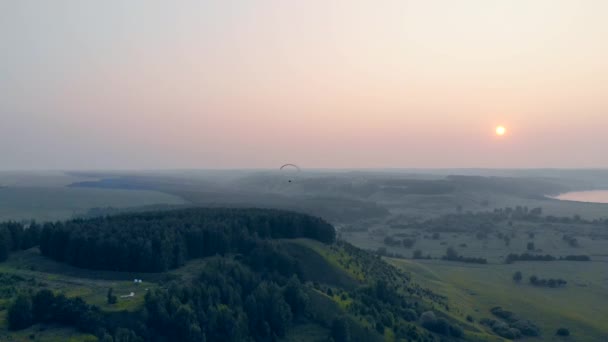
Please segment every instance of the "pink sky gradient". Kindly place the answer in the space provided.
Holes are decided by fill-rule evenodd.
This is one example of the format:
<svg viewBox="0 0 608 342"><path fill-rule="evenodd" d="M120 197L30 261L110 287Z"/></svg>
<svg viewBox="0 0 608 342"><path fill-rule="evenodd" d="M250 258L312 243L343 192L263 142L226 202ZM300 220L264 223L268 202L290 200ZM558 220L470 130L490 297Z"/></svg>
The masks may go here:
<svg viewBox="0 0 608 342"><path fill-rule="evenodd" d="M608 3L603 1L308 1L186 1L143 1L61 2L47 3L35 1L9 1L0 3L0 109L0 169L191 168L272 168L291 161L307 167L370 168L399 167L522 167L608 167ZM508 128L507 135L498 139L493 130L500 124Z"/></svg>

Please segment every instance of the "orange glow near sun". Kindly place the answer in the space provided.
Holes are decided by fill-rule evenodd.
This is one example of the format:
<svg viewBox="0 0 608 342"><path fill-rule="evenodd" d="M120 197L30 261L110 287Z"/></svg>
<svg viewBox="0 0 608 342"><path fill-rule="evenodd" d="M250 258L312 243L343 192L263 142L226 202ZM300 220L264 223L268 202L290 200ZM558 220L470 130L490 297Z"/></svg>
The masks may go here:
<svg viewBox="0 0 608 342"><path fill-rule="evenodd" d="M496 134L496 135L501 136L505 135L506 131L506 128L503 126L497 126L495 130Z"/></svg>

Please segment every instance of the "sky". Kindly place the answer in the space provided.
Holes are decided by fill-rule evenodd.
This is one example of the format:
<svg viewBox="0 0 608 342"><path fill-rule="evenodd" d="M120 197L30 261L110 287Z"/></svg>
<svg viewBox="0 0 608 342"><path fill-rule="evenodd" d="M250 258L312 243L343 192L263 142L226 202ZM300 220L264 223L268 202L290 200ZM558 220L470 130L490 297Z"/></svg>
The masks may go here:
<svg viewBox="0 0 608 342"><path fill-rule="evenodd" d="M266 1L262 0L172 1L137 0L71 1L1 0L0 5L0 169L170 169L193 168L274 168L288 162L312 168L608 168L608 0L474 0L364 1L348 0ZM505 126L508 132L500 138L494 133L497 125Z"/></svg>

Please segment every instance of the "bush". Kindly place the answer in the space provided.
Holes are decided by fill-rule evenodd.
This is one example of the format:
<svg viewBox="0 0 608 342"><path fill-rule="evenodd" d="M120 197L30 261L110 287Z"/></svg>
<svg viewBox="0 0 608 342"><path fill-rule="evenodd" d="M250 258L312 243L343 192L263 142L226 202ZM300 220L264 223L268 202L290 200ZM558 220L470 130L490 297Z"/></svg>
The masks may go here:
<svg viewBox="0 0 608 342"><path fill-rule="evenodd" d="M117 303L117 296L115 295L113 295L113 289L111 288L109 288L107 295L107 303L111 305Z"/></svg>
<svg viewBox="0 0 608 342"><path fill-rule="evenodd" d="M460 326L454 325L450 325L449 329L450 331L450 336L459 338L464 336L464 332L462 328Z"/></svg>
<svg viewBox="0 0 608 342"><path fill-rule="evenodd" d="M32 306L31 298L24 294L19 294L13 303L9 306L8 311L7 318L9 329L14 330L18 330L23 329L29 327L33 323Z"/></svg>
<svg viewBox="0 0 608 342"><path fill-rule="evenodd" d="M404 310L402 317L405 321L411 322L412 321L416 321L418 318L418 314L412 309L408 309Z"/></svg>
<svg viewBox="0 0 608 342"><path fill-rule="evenodd" d="M556 330L556 335L561 336L570 336L570 332L569 329L565 328L560 328Z"/></svg>
<svg viewBox="0 0 608 342"><path fill-rule="evenodd" d="M446 255L442 256L442 260L450 261L454 261L468 263L486 264L487 260L483 258L468 257L464 257L459 255L458 254L454 248L450 247L446 250Z"/></svg>
<svg viewBox="0 0 608 342"><path fill-rule="evenodd" d="M511 321L513 320L515 316L513 312L505 310L500 307L494 307L491 309L491 313L498 317L506 320L507 321Z"/></svg>
<svg viewBox="0 0 608 342"><path fill-rule="evenodd" d="M518 283L521 282L521 281L523 277L521 271L516 271L518 272L515 272L512 279L514 279L512 280Z"/></svg>
<svg viewBox="0 0 608 342"><path fill-rule="evenodd" d="M431 311L426 311L428 312L424 312L420 317L420 324L424 327L430 326L435 323L436 319L436 318L435 314Z"/></svg>
<svg viewBox="0 0 608 342"><path fill-rule="evenodd" d="M528 336L539 336L540 334L540 330L535 324L530 321L526 320L518 320L512 324L512 327L518 329L523 335Z"/></svg>

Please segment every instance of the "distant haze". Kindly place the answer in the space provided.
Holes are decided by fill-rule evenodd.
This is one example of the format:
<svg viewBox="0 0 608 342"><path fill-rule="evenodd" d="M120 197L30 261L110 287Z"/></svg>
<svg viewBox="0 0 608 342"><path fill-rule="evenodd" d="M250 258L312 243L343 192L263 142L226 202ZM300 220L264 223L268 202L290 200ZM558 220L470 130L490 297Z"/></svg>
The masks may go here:
<svg viewBox="0 0 608 342"><path fill-rule="evenodd" d="M608 167L608 1L511 0L413 1L232 1L118 1L64 1L4 0L0 4L0 169L253 168L277 167L288 162L307 167L377 168L384 167ZM494 134L496 125L505 125L508 134L499 138Z"/></svg>

